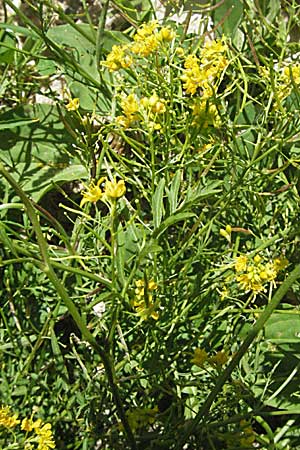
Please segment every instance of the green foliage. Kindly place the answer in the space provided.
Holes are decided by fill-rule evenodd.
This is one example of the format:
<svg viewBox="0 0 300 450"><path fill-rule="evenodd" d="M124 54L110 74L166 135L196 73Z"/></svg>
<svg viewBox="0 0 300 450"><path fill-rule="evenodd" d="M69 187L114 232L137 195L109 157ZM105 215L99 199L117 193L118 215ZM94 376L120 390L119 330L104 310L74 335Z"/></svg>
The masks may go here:
<svg viewBox="0 0 300 450"><path fill-rule="evenodd" d="M105 1L96 21L85 1L79 17L46 0L18 8L9 0L3 3L14 10L0 26L1 108L0 121L0 300L0 392L3 406L0 410L0 447L4 449L52 449L49 425L41 433L42 425L51 423L56 449L252 449L290 449L300 447L298 374L299 370L299 114L300 86L299 43L293 39L299 27L297 2L223 1L211 6L197 1L167 1L164 20L156 24L154 7L150 1ZM200 37L191 27L193 14L199 14ZM117 15L120 31L107 29L112 15ZM36 425L29 431L21 420L30 418Z"/></svg>

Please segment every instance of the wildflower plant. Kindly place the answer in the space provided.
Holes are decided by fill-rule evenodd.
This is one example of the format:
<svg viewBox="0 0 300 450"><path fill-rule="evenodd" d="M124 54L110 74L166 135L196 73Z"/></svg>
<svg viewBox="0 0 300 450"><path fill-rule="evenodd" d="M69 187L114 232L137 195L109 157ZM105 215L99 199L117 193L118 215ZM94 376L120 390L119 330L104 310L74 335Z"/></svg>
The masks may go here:
<svg viewBox="0 0 300 450"><path fill-rule="evenodd" d="M71 14L55 2L44 1L17 8L12 0L4 0L5 22L1 29L0 64L2 71L1 95L0 214L0 336L0 391L3 404L0 410L0 447L10 449L135 449L296 448L300 445L298 368L299 338L299 62L298 24L299 8L296 1L278 2L223 1L211 6L195 2L105 1L95 14L96 2L82 2L80 12ZM164 6L164 18L160 17L157 2ZM114 29L115 16L120 22L121 31ZM32 418L37 407L39 418Z"/></svg>

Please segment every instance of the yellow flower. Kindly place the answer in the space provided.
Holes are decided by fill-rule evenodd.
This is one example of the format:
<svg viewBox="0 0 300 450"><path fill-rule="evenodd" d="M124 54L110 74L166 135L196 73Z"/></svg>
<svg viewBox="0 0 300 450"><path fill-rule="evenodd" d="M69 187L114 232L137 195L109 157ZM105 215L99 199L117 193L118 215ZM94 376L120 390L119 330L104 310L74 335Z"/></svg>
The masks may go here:
<svg viewBox="0 0 300 450"><path fill-rule="evenodd" d="M175 52L179 57L183 57L185 54L184 49L181 47L177 47Z"/></svg>
<svg viewBox="0 0 300 450"><path fill-rule="evenodd" d="M92 181L86 191L82 193L83 197L81 201L80 206L81 207L86 203L90 202L95 203L103 197L103 192L100 187L100 184L107 178L103 177L98 180L97 184L96 184Z"/></svg>
<svg viewBox="0 0 300 450"><path fill-rule="evenodd" d="M276 279L277 275L277 271L276 271L274 266L273 263L269 263L271 262L267 263L263 266L261 271L259 274L261 279L266 281L270 282Z"/></svg>
<svg viewBox="0 0 300 450"><path fill-rule="evenodd" d="M132 118L135 117L135 113L137 113L139 109L139 105L137 99L134 94L131 93L126 97L122 99L121 103L121 107L125 116Z"/></svg>
<svg viewBox="0 0 300 450"><path fill-rule="evenodd" d="M248 259L247 256L240 256L236 258L235 263L235 268L236 272L241 272L246 270L247 266Z"/></svg>
<svg viewBox="0 0 300 450"><path fill-rule="evenodd" d="M283 70L283 77L286 82L289 83L292 81L297 85L300 84L300 65L294 65L296 66L289 67L285 67Z"/></svg>
<svg viewBox="0 0 300 450"><path fill-rule="evenodd" d="M30 417L30 419L26 418L25 417L22 421L21 426L21 430L27 431L28 432L32 431L34 427L33 428L33 423L34 423Z"/></svg>
<svg viewBox="0 0 300 450"><path fill-rule="evenodd" d="M220 229L220 235L224 237L229 241L227 242L231 242L231 237L232 227L230 225L226 225L226 228L224 229Z"/></svg>
<svg viewBox="0 0 300 450"><path fill-rule="evenodd" d="M133 121L131 117L127 117L123 115L119 116L117 116L116 119L117 124L118 124L123 128L129 128L132 122Z"/></svg>
<svg viewBox="0 0 300 450"><path fill-rule="evenodd" d="M226 364L228 360L228 356L226 352L222 351L219 351L213 356L209 358L209 362L213 365L218 366L216 367L221 367Z"/></svg>
<svg viewBox="0 0 300 450"><path fill-rule="evenodd" d="M158 49L159 45L159 41L157 37L157 35L151 35L144 38L146 39L143 40L138 40L131 44L130 48L133 53L141 57L146 57Z"/></svg>
<svg viewBox="0 0 300 450"><path fill-rule="evenodd" d="M139 301L135 301L134 300L133 305L136 311L136 314L143 320L147 320L150 318L155 319L153 320L158 320L159 316L158 312L156 310L156 306L153 302L152 300L152 296L150 295L148 299L148 305L145 304L147 303L143 300Z"/></svg>
<svg viewBox="0 0 300 450"><path fill-rule="evenodd" d="M285 269L288 265L288 261L285 257L281 256L279 257L274 259L274 268L276 271L280 271Z"/></svg>
<svg viewBox="0 0 300 450"><path fill-rule="evenodd" d="M134 37L134 40L137 41L144 41L144 39L152 34L158 27L158 21L156 20L152 21L148 22L150 23L145 23L140 26L137 31Z"/></svg>
<svg viewBox="0 0 300 450"><path fill-rule="evenodd" d="M35 431L38 436L37 442L38 444L37 450L43 450L54 449L55 447L55 443L53 437L51 428L51 424L48 423L44 424L40 424L43 425L35 429Z"/></svg>
<svg viewBox="0 0 300 450"><path fill-rule="evenodd" d="M266 283L274 283L277 277L278 271L278 267L275 263L271 262L266 262L261 255L258 254L253 257L252 262L249 263L249 258L246 256L241 256L235 259L235 271L237 272L236 279L242 289L246 291L250 290L251 291L256 294L265 291Z"/></svg>
<svg viewBox="0 0 300 450"><path fill-rule="evenodd" d="M148 320L150 317L158 321L159 315L156 310L156 306L153 301L153 297L151 291L157 290L157 285L154 280L150 280L147 285L147 290L145 289L145 285L144 280L141 279L136 281L136 286L135 293L136 297L132 303L132 305L135 309L137 315L141 317L142 320ZM147 297L146 294L146 290L147 292Z"/></svg>
<svg viewBox="0 0 300 450"><path fill-rule="evenodd" d="M208 126L212 126L216 128L220 127L222 122L217 108L214 104L210 104L210 102L205 99L201 98L200 100L196 101L192 106L192 114L196 120L193 121L193 125L199 125L203 127L203 128L207 128Z"/></svg>
<svg viewBox="0 0 300 450"><path fill-rule="evenodd" d="M173 40L175 38L176 34L170 27L162 27L158 33L157 32L157 37L159 41L162 41L169 42Z"/></svg>
<svg viewBox="0 0 300 450"><path fill-rule="evenodd" d="M74 99L70 99L69 103L66 105L66 109L69 111L75 111L79 109L80 103L79 98L72 98Z"/></svg>
<svg viewBox="0 0 300 450"><path fill-rule="evenodd" d="M125 181L124 180L120 180L117 182L115 178L113 181L106 181L104 193L105 197L109 199L118 199L124 195L126 191Z"/></svg>
<svg viewBox="0 0 300 450"><path fill-rule="evenodd" d="M208 355L206 351L202 349L198 348L197 347L194 351L194 355L192 359L191 358L191 362L199 367L203 367L204 363L208 360Z"/></svg>
<svg viewBox="0 0 300 450"><path fill-rule="evenodd" d="M115 71L116 71L122 68L127 68L131 66L133 62L133 60L132 56L128 53L129 45L114 45L112 48L111 52L108 54L105 62L101 62L101 65L108 68L110 72Z"/></svg>
<svg viewBox="0 0 300 450"><path fill-rule="evenodd" d="M116 122L124 128L129 128L132 122L136 121L138 118L139 104L136 96L132 93L127 96L122 98L121 103L121 107L123 111L124 115L116 117Z"/></svg>
<svg viewBox="0 0 300 450"><path fill-rule="evenodd" d="M185 69L180 79L184 82L183 86L187 93L194 95L198 88L202 89L202 96L206 98L212 97L213 91L212 87L216 80L227 65L228 63L227 59L222 53L226 51L227 46L222 43L222 41L215 41L210 41L205 44L202 50L200 59L194 54L189 54L185 59L184 67Z"/></svg>
<svg viewBox="0 0 300 450"><path fill-rule="evenodd" d="M153 113L158 113L160 114L166 112L165 101L159 98L155 92L149 99L149 105Z"/></svg>
<svg viewBox="0 0 300 450"><path fill-rule="evenodd" d="M12 414L9 406L2 406L0 409L0 426L3 426L7 428L12 428L16 426L16 425L20 423L20 420L17 419L18 415L16 414Z"/></svg>
<svg viewBox="0 0 300 450"><path fill-rule="evenodd" d="M143 97L140 102L141 106L142 106L146 109L150 109L152 113L155 113L160 114L165 112L166 111L165 100L158 97L157 93L153 93L149 98L147 97Z"/></svg>
<svg viewBox="0 0 300 450"><path fill-rule="evenodd" d="M224 53L227 49L227 45L226 44L225 45L223 40L208 40L204 45L204 46L201 51L201 61L204 63L208 63L212 62L216 63L220 54Z"/></svg>

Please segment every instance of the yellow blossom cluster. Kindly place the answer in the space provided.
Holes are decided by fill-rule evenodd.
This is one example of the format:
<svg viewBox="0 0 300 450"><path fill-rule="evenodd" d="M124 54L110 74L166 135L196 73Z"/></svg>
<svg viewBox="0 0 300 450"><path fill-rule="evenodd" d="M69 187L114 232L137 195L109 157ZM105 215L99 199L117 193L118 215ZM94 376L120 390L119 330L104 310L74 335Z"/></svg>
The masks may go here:
<svg viewBox="0 0 300 450"><path fill-rule="evenodd" d="M25 450L50 450L55 448L55 444L51 428L51 424L42 422L41 419L34 420L31 418L24 418L22 421L18 420L18 415L11 412L10 407L6 406L2 406L0 409L0 426L4 426L5 428L9 429L13 428L21 422L21 431L25 431L26 433ZM27 434L33 432L33 434L29 435Z"/></svg>
<svg viewBox="0 0 300 450"><path fill-rule="evenodd" d="M0 406L0 426L4 426L6 428L12 428L16 426L16 425L20 423L20 420L18 420L18 415L11 412L10 407L6 406L2 406L1 408Z"/></svg>
<svg viewBox="0 0 300 450"><path fill-rule="evenodd" d="M95 203L99 200L106 201L106 200L110 201L114 201L120 198L125 194L126 190L125 181L123 180L116 181L116 179L110 181L105 177L101 177L96 184L93 180L90 184L82 194L83 197L80 204L81 208L87 202ZM101 183L105 183L103 190L102 191Z"/></svg>
<svg viewBox="0 0 300 450"><path fill-rule="evenodd" d="M38 445L36 450L47 450L55 448L55 443L53 437L51 428L51 424L42 422L42 420L38 419L34 421L31 418L29 419L26 418L22 420L21 429L27 432L31 432L34 431L35 435L29 438L29 442L36 442ZM27 448L35 448L33 447L29 447L27 444Z"/></svg>
<svg viewBox="0 0 300 450"><path fill-rule="evenodd" d="M122 109L123 115L117 117L116 120L118 124L124 128L128 128L134 122L138 119L139 105L138 98L132 93L127 96L123 98L122 99L120 104Z"/></svg>
<svg viewBox="0 0 300 450"><path fill-rule="evenodd" d="M79 98L71 98L66 106L66 109L69 111L77 111L79 109L80 103L80 102Z"/></svg>
<svg viewBox="0 0 300 450"><path fill-rule="evenodd" d="M251 258L249 256L241 255L235 259L235 270L236 274L235 277L241 289L245 291L251 291L255 294L265 291L268 283L274 283L277 277L278 272L286 268L289 262L283 257L277 258L272 261L265 261L259 254Z"/></svg>
<svg viewBox="0 0 300 450"><path fill-rule="evenodd" d="M224 351L219 351L214 355L210 357L209 356L205 350L200 348L195 348L193 358L191 359L191 363L198 366L199 367L203 367L205 363L209 362L213 367L220 368L227 363L228 359L228 354Z"/></svg>
<svg viewBox="0 0 300 450"><path fill-rule="evenodd" d="M227 49L227 45L221 40L212 40L206 42L200 53L200 59L194 54L190 54L186 56L184 64L184 70L181 79L183 82L183 86L187 93L193 95L200 89L202 98L205 99L211 98L216 90L216 82L222 72L228 64L228 60L224 54Z"/></svg>
<svg viewBox="0 0 300 450"><path fill-rule="evenodd" d="M278 76L274 78L275 94L275 100L274 107L276 108L281 106L281 102L287 98L291 94L293 85L300 86L300 64L296 64L294 65L284 66L279 72ZM272 76L269 68L262 66L259 71L262 78L266 83L270 83ZM275 72L273 78L276 74Z"/></svg>
<svg viewBox="0 0 300 450"><path fill-rule="evenodd" d="M121 106L123 115L117 117L116 120L118 124L124 128L128 128L133 123L143 117L146 121L149 128L158 130L161 128L160 124L156 123L155 119L157 114L163 114L166 110L166 101L158 96L154 91L150 97L144 97L139 100L136 95L132 93L125 97L121 101Z"/></svg>
<svg viewBox="0 0 300 450"><path fill-rule="evenodd" d="M201 98L196 100L192 106L192 114L194 118L193 125L197 125L203 128L207 128L208 126L212 126L218 129L221 125L221 118L216 105L210 103L209 99Z"/></svg>
<svg viewBox="0 0 300 450"><path fill-rule="evenodd" d="M145 287L145 281L141 279L136 281L135 298L132 303L132 305L136 311L136 314L143 320L148 320L150 317L156 320L160 317L156 310L156 306L153 300L153 296L151 292L157 289L157 284L152 280L149 281Z"/></svg>
<svg viewBox="0 0 300 450"><path fill-rule="evenodd" d="M120 45L114 45L111 51L107 56L106 61L101 63L103 66L108 68L111 72L116 71L122 68L124 69L130 67L134 61L134 57L146 57L159 49L162 44L172 41L175 36L175 32L169 27L163 27L159 28L157 21L151 21L151 22L143 24L137 30L131 43Z"/></svg>

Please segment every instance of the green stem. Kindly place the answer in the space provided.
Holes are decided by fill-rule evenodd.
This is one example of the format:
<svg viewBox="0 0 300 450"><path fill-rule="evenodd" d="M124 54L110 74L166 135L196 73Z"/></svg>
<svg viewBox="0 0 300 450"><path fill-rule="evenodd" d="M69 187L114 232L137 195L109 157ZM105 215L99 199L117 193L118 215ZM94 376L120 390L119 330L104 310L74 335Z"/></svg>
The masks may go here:
<svg viewBox="0 0 300 450"><path fill-rule="evenodd" d="M116 287L117 279L116 275L117 267L117 252L118 248L117 235L117 229L118 225L116 212L117 200L112 198L111 205L111 264L111 277L112 287L117 293L117 285ZM118 319L119 311L119 306L114 301L112 317L112 322L110 328L108 339L108 344L111 349L113 342L114 334Z"/></svg>
<svg viewBox="0 0 300 450"><path fill-rule="evenodd" d="M96 42L96 59L97 69L100 70L99 63L100 65L100 59L103 47L104 39L104 34L106 19L109 3L110 0L105 0L105 2L103 3L97 31Z"/></svg>
<svg viewBox="0 0 300 450"><path fill-rule="evenodd" d="M109 353L99 345L95 338L88 329L76 306L68 295L63 285L59 280L53 268L51 260L48 253L48 245L44 237L36 214L33 205L19 185L0 162L0 172L12 187L20 198L24 205L28 216L31 222L35 232L42 260L40 264L41 269L50 280L59 296L63 301L69 312L73 318L83 337L100 356L104 367L105 371L121 421L129 444L133 450L136 450L136 442L124 410L123 404L114 374L113 365Z"/></svg>
<svg viewBox="0 0 300 450"><path fill-rule="evenodd" d="M220 375L217 380L215 386L208 396L202 407L200 409L187 431L179 442L179 444L176 448L182 448L184 444L192 433L199 427L199 423L206 419L209 413L211 407L216 398L221 391L224 385L229 378L233 371L237 366L245 353L253 342L258 334L263 328L265 324L279 304L281 300L295 282L296 280L300 278L300 264L299 264L278 289L269 303L249 332L240 348L233 357L230 363Z"/></svg>

